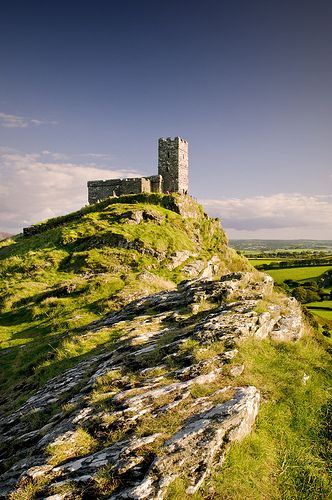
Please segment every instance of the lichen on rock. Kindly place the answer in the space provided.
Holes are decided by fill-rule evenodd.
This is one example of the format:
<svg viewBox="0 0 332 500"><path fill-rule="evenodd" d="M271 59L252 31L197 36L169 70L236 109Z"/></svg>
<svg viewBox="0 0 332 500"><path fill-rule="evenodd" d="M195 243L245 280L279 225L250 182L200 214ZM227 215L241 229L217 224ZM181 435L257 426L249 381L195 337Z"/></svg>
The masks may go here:
<svg viewBox="0 0 332 500"><path fill-rule="evenodd" d="M169 484L178 477L185 477L188 483L187 494L193 494L215 466L221 465L232 442L241 439L250 432L259 409L260 393L256 387L239 385L237 380L246 368L237 359L241 344L247 338L287 340L296 340L302 335L303 325L300 309L296 301L285 297L273 302L273 279L263 274L240 272L227 275L218 280L198 279L180 283L175 290L167 290L136 299L121 309L93 322L82 331L82 335L96 335L105 328L117 328L122 332L112 349L105 349L49 381L15 412L2 419L0 426L2 441L1 465L3 472L0 485L3 498L13 490L18 496L29 481L42 480L39 493L44 498L56 496L66 484L75 493L83 490L93 498L98 498L100 474L107 475L109 498L156 499L165 498ZM31 425L34 416L48 412L55 405L55 409L45 421ZM65 443L69 450L65 458L52 459L51 453L56 453ZM81 429L91 437L79 447L76 436L85 437ZM262 311L262 300L267 307ZM13 450L8 458L7 449Z"/></svg>

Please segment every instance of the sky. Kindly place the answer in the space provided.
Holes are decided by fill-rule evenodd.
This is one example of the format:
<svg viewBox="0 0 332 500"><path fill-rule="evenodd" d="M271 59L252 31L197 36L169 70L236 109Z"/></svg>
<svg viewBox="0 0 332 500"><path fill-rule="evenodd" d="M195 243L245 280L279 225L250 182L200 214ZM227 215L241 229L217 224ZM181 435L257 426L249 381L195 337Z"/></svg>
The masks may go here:
<svg viewBox="0 0 332 500"><path fill-rule="evenodd" d="M180 136L189 141L189 164L190 194L202 203L210 215L220 217L229 238L305 239L332 239L332 2L328 0L216 0L194 1L108 0L53 2L12 0L2 4L0 19L0 231L18 233L24 226L78 209L87 203L86 180L148 175L157 173L157 141L159 137Z"/></svg>

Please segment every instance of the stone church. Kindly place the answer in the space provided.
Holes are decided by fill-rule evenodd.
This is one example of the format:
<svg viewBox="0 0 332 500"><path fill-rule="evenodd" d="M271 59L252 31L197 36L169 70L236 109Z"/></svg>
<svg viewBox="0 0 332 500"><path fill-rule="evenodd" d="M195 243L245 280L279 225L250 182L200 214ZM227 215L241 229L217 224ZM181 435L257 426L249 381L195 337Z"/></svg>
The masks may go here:
<svg viewBox="0 0 332 500"><path fill-rule="evenodd" d="M146 177L88 181L88 202L91 204L102 200L110 196L118 196L124 194L137 194L146 192L167 193L177 193L186 194L188 191L188 142L180 137L171 138L160 138L158 142L158 174Z"/></svg>

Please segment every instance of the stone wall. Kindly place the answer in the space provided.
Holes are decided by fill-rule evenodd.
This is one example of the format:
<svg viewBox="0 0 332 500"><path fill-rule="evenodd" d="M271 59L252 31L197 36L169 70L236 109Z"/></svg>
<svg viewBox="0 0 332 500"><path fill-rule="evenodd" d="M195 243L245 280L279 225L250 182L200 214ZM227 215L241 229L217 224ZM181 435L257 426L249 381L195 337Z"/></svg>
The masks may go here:
<svg viewBox="0 0 332 500"><path fill-rule="evenodd" d="M163 191L163 179L161 175L153 175L155 176L150 176L149 178L151 185L151 192L158 193L162 193Z"/></svg>
<svg viewBox="0 0 332 500"><path fill-rule="evenodd" d="M158 148L158 175L149 176L149 177L118 179L88 181L88 202L92 204L114 195L118 196L126 194L137 194L146 192L167 193L179 193L183 194L188 192L188 142L180 137L162 139L159 139Z"/></svg>
<svg viewBox="0 0 332 500"><path fill-rule="evenodd" d="M141 178L137 178L115 179L91 181L88 182L88 203L95 203L108 197L116 195L117 196L124 194L138 194L144 192L151 192L151 183L149 178Z"/></svg>

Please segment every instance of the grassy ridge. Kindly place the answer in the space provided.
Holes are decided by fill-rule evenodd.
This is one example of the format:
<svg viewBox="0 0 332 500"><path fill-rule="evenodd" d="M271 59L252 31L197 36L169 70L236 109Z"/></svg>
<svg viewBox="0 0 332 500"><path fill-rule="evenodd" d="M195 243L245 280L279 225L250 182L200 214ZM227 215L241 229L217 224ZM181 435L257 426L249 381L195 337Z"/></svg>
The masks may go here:
<svg viewBox="0 0 332 500"><path fill-rule="evenodd" d="M20 399L26 399L31 391L53 376L79 361L82 357L90 355L111 340L107 335L87 341L78 341L80 329L101 316L116 310L137 297L175 286L180 281L188 277L184 270L184 265L200 261L204 266L215 253L221 258L221 270L236 270L245 266L244 260L227 247L225 236L218 221L206 217L201 207L187 197L185 201L187 210L195 216L184 218L178 214L181 197L153 194L112 198L96 205L92 205L72 214L43 222L39 227L41 232L30 237L18 236L0 243L0 319L1 361L3 368L0 374L0 382L2 389L2 408L12 404L12 393L15 389ZM176 267L170 266L175 252L185 250L192 254L185 264Z"/></svg>

